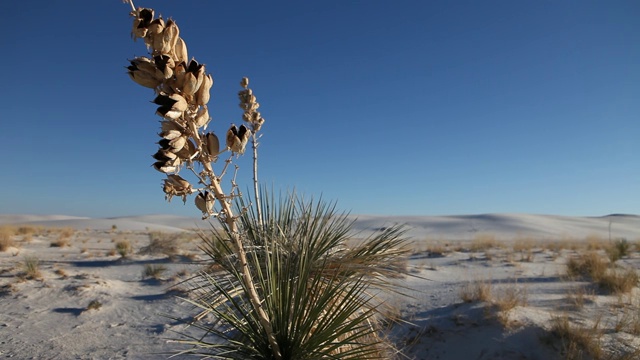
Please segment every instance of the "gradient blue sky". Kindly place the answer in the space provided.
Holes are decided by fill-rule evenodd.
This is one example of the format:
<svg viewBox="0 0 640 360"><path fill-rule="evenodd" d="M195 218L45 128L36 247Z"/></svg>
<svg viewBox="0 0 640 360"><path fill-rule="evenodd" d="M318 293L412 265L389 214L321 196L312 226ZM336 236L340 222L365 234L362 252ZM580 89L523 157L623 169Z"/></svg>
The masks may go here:
<svg viewBox="0 0 640 360"><path fill-rule="evenodd" d="M338 201L338 207L358 214L431 215L506 212L588 215L640 212L640 1L344 1L173 1L136 1L137 6L156 8L156 12L175 19L193 57L207 65L215 80L209 109L214 119L209 127L220 134L242 118L236 96L242 76L249 76L267 122L263 129L260 159L261 181L278 189L296 188L300 193ZM0 102L0 149L4 155L0 184L0 213L60 214L99 217L160 213L198 216L192 203L165 202L160 186L163 175L150 168L159 126L151 90L135 85L126 74L127 59L147 53L142 41L131 41L129 7L117 0L86 1L62 0L54 1L3 1L0 5L3 55L0 60L5 81ZM249 186L250 163L247 158L240 161L240 186Z"/></svg>

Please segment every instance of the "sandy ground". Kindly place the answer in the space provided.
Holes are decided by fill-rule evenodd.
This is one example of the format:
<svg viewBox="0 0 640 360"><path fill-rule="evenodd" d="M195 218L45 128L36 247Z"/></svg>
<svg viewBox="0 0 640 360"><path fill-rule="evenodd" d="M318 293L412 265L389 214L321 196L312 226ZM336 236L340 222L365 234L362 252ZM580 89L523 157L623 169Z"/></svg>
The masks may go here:
<svg viewBox="0 0 640 360"><path fill-rule="evenodd" d="M390 326L389 334L407 359L565 359L568 355L567 343L551 327L565 318L575 330L585 334L601 349L603 359L624 359L624 354L633 354L625 359L640 359L640 292L637 287L624 294L610 294L591 282L566 276L567 260L591 252L607 260L609 239L626 238L631 245L627 254L615 262L615 269L640 269L640 216L620 215L604 217L569 217L517 214L492 214L472 216L403 217L360 216L354 224L355 236L364 236L396 223L407 224L414 251L408 263L414 276L400 281L411 297L388 295L387 301L395 306L407 323ZM178 336L175 332L192 331L171 318L186 319L194 312L189 305L175 296L181 293L179 283L197 269L202 256L197 248L199 238L186 229L207 229L211 224L196 219L161 215L100 219L60 216L0 215L0 226L24 224L41 227L35 234L12 234L13 246L0 253L0 355L9 359L158 359L183 348L169 340ZM144 253L152 237L173 239L180 246L170 255ZM29 257L39 259L40 277L31 280L25 273L24 264ZM162 266L166 269L155 279L143 275L144 266ZM123 259L115 250L115 244L124 241L131 243L130 255ZM484 296L473 295L480 289ZM100 304L93 310L91 304Z"/></svg>

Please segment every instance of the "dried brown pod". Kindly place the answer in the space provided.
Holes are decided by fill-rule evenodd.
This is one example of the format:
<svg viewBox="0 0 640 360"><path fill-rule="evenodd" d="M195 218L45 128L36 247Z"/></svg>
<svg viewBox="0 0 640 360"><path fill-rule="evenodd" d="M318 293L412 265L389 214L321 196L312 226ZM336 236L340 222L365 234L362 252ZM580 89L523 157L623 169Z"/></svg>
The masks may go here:
<svg viewBox="0 0 640 360"><path fill-rule="evenodd" d="M243 77L240 83L240 84L243 88L247 89L247 88L249 84L249 79L247 77Z"/></svg>
<svg viewBox="0 0 640 360"><path fill-rule="evenodd" d="M204 143L204 147L206 152L210 157L214 157L220 153L220 146L218 137L212 132L209 132L203 136Z"/></svg>
<svg viewBox="0 0 640 360"><path fill-rule="evenodd" d="M166 24L164 29L162 33L162 44L160 48L156 49L162 54L170 54L174 49L176 44L179 37L179 29L176 23L171 19L169 19Z"/></svg>
<svg viewBox="0 0 640 360"><path fill-rule="evenodd" d="M215 201L214 195L210 192L204 190L204 193L200 192L195 198L195 204L198 209L203 213L203 220L209 217L213 212L213 208Z"/></svg>
<svg viewBox="0 0 640 360"><path fill-rule="evenodd" d="M182 38L178 37L172 53L176 63L184 62L185 63L185 65L188 60L188 56L187 47L185 42Z"/></svg>
<svg viewBox="0 0 640 360"><path fill-rule="evenodd" d="M174 153L176 154L176 155L185 161L190 161L196 156L198 152L198 148L196 147L191 139L186 139L186 141L182 149Z"/></svg>
<svg viewBox="0 0 640 360"><path fill-rule="evenodd" d="M161 131L165 131L176 130L183 132L184 128L175 122L170 120L164 120L160 122L161 124Z"/></svg>
<svg viewBox="0 0 640 360"><path fill-rule="evenodd" d="M211 119L208 112L208 108L206 106L202 106L198 111L195 117L194 121L196 128L205 127L206 130L207 125Z"/></svg>
<svg viewBox="0 0 640 360"><path fill-rule="evenodd" d="M233 152L240 154L244 153L247 142L251 135L251 131L246 127L242 124L238 129L233 123L227 132L226 142L227 147Z"/></svg>
<svg viewBox="0 0 640 360"><path fill-rule="evenodd" d="M144 57L138 57L130 61L131 65L127 67L128 71L128 74L132 80L142 86L152 88L157 88L161 83L163 78L151 60Z"/></svg>
<svg viewBox="0 0 640 360"><path fill-rule="evenodd" d="M182 136L182 132L178 130L169 130L167 131L163 131L160 133L158 135L163 138L168 140L172 140L181 136Z"/></svg>
<svg viewBox="0 0 640 360"><path fill-rule="evenodd" d="M144 8L139 8L133 13L134 17L132 32L132 36L134 39L139 38L143 38L147 35L148 27L153 19L154 15L154 11L152 9Z"/></svg>
<svg viewBox="0 0 640 360"><path fill-rule="evenodd" d="M169 164L171 163L158 161L159 162L155 162L152 166L158 171L167 174L169 174L177 172L178 168L176 166Z"/></svg>
<svg viewBox="0 0 640 360"><path fill-rule="evenodd" d="M187 195L191 194L192 190L191 184L187 181L178 175L171 174L167 175L167 179L164 180L163 187L163 191L166 193L165 197L169 202L173 196L181 196L185 204Z"/></svg>
<svg viewBox="0 0 640 360"><path fill-rule="evenodd" d="M213 85L213 79L211 74L207 74L203 79L202 83L196 93L195 98L196 104L203 106L209 102L210 98L210 90Z"/></svg>
<svg viewBox="0 0 640 360"><path fill-rule="evenodd" d="M163 79L170 79L173 75L173 69L175 66L175 62L170 56L166 55L159 55L154 57L155 66L160 73L162 73Z"/></svg>
<svg viewBox="0 0 640 360"><path fill-rule="evenodd" d="M174 94L168 95L160 93L153 101L156 104L161 105L157 110L157 114L167 119L175 120L181 117L186 109L188 108L188 104L184 97L178 94Z"/></svg>
<svg viewBox="0 0 640 360"><path fill-rule="evenodd" d="M157 54L159 49L161 49L163 40L162 33L165 27L165 21L161 18L157 18L152 21L148 27L148 31L144 42L154 50L154 54Z"/></svg>
<svg viewBox="0 0 640 360"><path fill-rule="evenodd" d="M161 149L177 154L187 145L187 139L184 135L170 140L166 139L161 139L158 143L161 147Z"/></svg>
<svg viewBox="0 0 640 360"><path fill-rule="evenodd" d="M176 154L169 151L163 149L159 149L152 157L157 160L163 162L169 162L167 161L178 159L178 157Z"/></svg>
<svg viewBox="0 0 640 360"><path fill-rule="evenodd" d="M168 175L166 180L173 184L175 188L179 191L191 191L191 184L186 180L180 176L178 175L172 174L174 175Z"/></svg>
<svg viewBox="0 0 640 360"><path fill-rule="evenodd" d="M203 64L199 64L195 59L192 59L186 69L186 71L182 86L182 92L187 95L194 95L197 91L201 85L204 79L205 68Z"/></svg>

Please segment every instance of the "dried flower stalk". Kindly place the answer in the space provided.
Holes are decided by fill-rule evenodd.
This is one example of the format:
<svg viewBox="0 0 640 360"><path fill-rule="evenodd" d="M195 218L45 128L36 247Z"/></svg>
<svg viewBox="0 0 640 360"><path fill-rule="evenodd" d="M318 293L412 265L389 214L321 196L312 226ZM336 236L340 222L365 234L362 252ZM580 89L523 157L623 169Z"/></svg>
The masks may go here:
<svg viewBox="0 0 640 360"><path fill-rule="evenodd" d="M232 209L231 200L236 195L235 181L229 194L223 191L221 181L234 154L243 155L249 139L253 137L254 155L254 182L257 196L257 141L256 134L265 122L257 110L259 106L246 78L240 82L243 89L239 92L240 106L243 110L243 120L248 124L237 127L233 123L226 132L225 149L220 149L219 139L214 132L204 132L211 119L207 105L210 99L210 91L214 82L211 74L207 74L205 65L198 62L193 58L189 61L186 43L181 37L178 25L171 19L155 18L153 8L135 8L132 1L128 0L133 10L131 14L133 18L132 37L142 39L150 53L149 57L142 56L131 59L127 74L137 84L154 90L156 96L153 102L157 105L156 114L162 118L159 144L161 148L152 156L156 160L152 167L167 175L162 185L167 201L178 195L185 203L188 196L195 194L195 205L203 214L203 220L213 215L221 218L231 228L234 250L238 256L243 279L252 305L257 314L269 340L275 359L281 359L281 354L268 316L262 307L262 301L257 292L247 261L247 257ZM231 156L219 176L215 174L212 166L225 151L231 151ZM184 168L189 169L198 179L198 189L177 173ZM194 170L194 163L200 163L203 169L200 173ZM220 212L215 212L215 204L219 204Z"/></svg>

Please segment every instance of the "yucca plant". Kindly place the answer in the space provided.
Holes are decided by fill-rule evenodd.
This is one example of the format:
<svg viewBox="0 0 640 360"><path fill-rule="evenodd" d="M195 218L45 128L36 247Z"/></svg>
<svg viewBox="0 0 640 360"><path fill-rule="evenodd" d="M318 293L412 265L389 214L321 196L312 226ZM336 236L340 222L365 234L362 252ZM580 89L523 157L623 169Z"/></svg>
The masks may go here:
<svg viewBox="0 0 640 360"><path fill-rule="evenodd" d="M375 297L377 291L395 290L393 278L407 273L402 259L407 253L400 228L393 227L357 245L348 246L351 225L345 214L336 213L335 206L313 201L306 202L293 195L265 201L261 198L257 173L257 135L265 121L257 110L259 105L246 77L241 80L242 90L238 93L244 124L239 127L232 124L227 131L223 148L214 131L204 132L210 121L208 105L213 79L202 64L188 58L186 44L175 21L156 18L152 9L134 7L132 0L125 0L132 6L133 38L142 38L151 54L131 59L128 74L135 83L154 90L157 115L161 116L160 148L154 155L154 169L166 174L162 189L168 201L177 196L184 201L191 195L204 218L216 217L224 231L203 235L202 248L210 258L204 270L190 280L192 290L186 299L199 309L199 313L190 324L203 330L202 336L179 340L193 346L183 352L221 359L389 359L393 349L380 333L382 321L386 320L387 307ZM253 201L243 200L233 175L230 191L223 191L222 181L235 157L242 155L250 139L253 147ZM196 180L191 182L177 173L187 169ZM214 164L226 153L228 157L215 172Z"/></svg>
<svg viewBox="0 0 640 360"><path fill-rule="evenodd" d="M245 211L238 219L248 253L250 267L263 301L262 305L270 319L283 359L391 359L396 351L382 335L382 325L392 318L393 312L375 294L384 291L402 291L392 279L407 274L405 259L407 252L401 227L392 227L357 244L348 244L351 234L351 222L345 214L335 212L335 205L298 199L294 194L275 200L271 197L262 202L263 215L260 219L257 211ZM181 341L195 346L185 352L225 359L272 359L273 355L260 324L251 308L238 267L238 260L230 246L231 230L223 223L224 232L204 233L202 248L219 267L200 273L191 280L194 297L188 299L200 312L193 325L203 330L204 337ZM212 314L215 321L207 322L205 314ZM238 208L246 206L240 198L237 203Z"/></svg>

